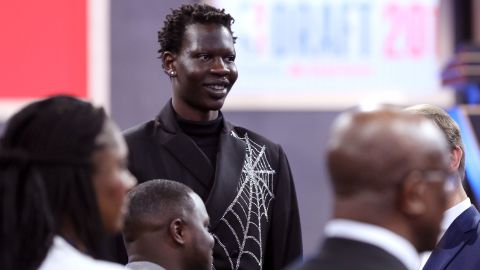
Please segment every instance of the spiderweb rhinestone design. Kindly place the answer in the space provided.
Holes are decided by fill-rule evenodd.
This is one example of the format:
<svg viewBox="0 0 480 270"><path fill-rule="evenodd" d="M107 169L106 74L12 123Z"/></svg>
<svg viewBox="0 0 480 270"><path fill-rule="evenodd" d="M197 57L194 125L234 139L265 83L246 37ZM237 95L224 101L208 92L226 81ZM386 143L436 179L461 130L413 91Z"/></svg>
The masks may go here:
<svg viewBox="0 0 480 270"><path fill-rule="evenodd" d="M239 269L240 264L242 257L249 256L259 265L258 269L262 269L263 255L262 224L268 223L268 210L271 202L274 197L273 190L273 177L276 171L271 168L266 155L266 147L258 144L248 138L248 134L245 134L243 138L232 132L232 136L243 141L246 146L246 154L239 183L237 187L237 195L229 206L220 221L229 228L228 233L235 240L238 256L232 256L231 252L217 235L213 235L218 245L220 245L227 255L231 268L235 270Z"/></svg>

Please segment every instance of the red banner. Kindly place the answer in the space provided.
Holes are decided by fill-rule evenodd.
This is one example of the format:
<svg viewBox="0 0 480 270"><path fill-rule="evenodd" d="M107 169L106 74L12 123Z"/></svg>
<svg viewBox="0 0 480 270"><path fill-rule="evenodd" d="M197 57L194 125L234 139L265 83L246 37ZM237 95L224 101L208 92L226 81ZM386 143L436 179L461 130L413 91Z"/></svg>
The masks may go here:
<svg viewBox="0 0 480 270"><path fill-rule="evenodd" d="M63 93L74 95L80 97L87 97L87 0L48 0L44 1L32 0L0 0L0 32L1 36L0 47L0 99L27 99L43 97L49 95Z"/></svg>

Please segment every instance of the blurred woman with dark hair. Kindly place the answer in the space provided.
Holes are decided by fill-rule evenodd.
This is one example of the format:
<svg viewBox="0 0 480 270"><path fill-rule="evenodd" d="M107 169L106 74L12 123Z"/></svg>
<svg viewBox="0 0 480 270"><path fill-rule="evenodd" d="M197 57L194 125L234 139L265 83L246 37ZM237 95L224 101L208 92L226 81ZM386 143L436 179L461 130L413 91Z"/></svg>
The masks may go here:
<svg viewBox="0 0 480 270"><path fill-rule="evenodd" d="M127 148L120 131L106 115L103 109L93 107L91 104L69 96L57 96L32 103L20 111L11 118L0 143L0 256L2 268L6 270L51 269L125 269L121 266L97 260L105 257L104 240L107 233L115 233L121 230L123 223L124 204L127 191L135 184L135 179L126 168Z"/></svg>

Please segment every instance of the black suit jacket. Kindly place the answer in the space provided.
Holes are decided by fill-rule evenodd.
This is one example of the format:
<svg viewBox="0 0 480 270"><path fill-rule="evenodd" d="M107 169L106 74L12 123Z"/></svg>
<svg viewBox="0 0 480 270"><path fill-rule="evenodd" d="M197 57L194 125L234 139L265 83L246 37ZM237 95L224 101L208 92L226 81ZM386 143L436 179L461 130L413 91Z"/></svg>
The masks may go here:
<svg viewBox="0 0 480 270"><path fill-rule="evenodd" d="M445 269L452 270L476 270L480 269L480 215L476 208L472 206L455 219L440 240L437 246L433 251L426 263L423 269L426 270L441 270Z"/></svg>
<svg viewBox="0 0 480 270"><path fill-rule="evenodd" d="M295 189L289 165L285 154L280 146L253 132L225 121L220 136L215 172L206 156L190 137L183 133L177 123L175 114L169 102L155 119L125 131L125 136L130 150L129 165L131 172L142 182L153 179L165 178L181 182L189 186L203 198L211 221L211 230L215 238L214 263L216 269L280 269L302 254L301 230ZM214 179L213 186L209 186L209 179Z"/></svg>
<svg viewBox="0 0 480 270"><path fill-rule="evenodd" d="M380 248L363 242L341 238L332 237L326 239L323 244L319 253L311 258L306 259L304 263L300 263L288 269L292 270L354 270L407 270L406 266L399 260L391 254Z"/></svg>

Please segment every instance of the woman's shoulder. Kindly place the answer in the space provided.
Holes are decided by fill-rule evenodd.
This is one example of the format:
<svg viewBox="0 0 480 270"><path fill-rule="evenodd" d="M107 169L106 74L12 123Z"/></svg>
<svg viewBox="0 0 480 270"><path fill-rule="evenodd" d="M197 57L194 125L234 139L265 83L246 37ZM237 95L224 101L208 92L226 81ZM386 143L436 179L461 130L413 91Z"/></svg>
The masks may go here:
<svg viewBox="0 0 480 270"><path fill-rule="evenodd" d="M125 270L124 266L110 262L97 260L89 256L82 253L76 249L72 246L60 236L55 236L53 243L44 261L40 266L39 270L54 270L65 269L78 270L82 269L97 270Z"/></svg>

